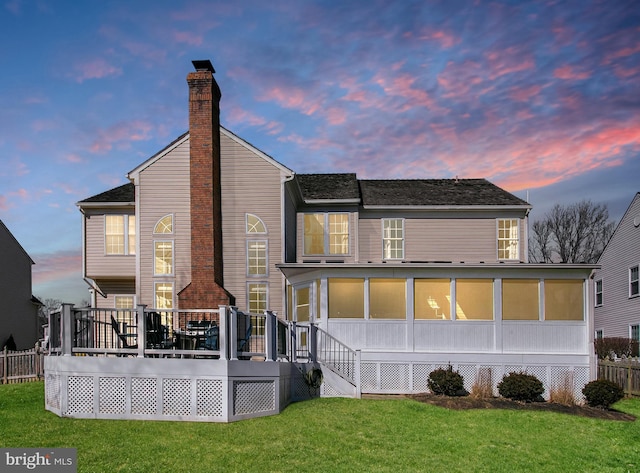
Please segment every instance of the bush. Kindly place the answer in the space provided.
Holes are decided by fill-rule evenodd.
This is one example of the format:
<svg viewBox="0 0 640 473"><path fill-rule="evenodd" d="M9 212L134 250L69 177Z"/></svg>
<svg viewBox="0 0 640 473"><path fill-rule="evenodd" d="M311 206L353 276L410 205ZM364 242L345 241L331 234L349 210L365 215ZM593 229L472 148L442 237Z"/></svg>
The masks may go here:
<svg viewBox="0 0 640 473"><path fill-rule="evenodd" d="M468 394L464 387L463 377L449 365L447 369L440 368L435 370L430 373L428 381L428 386L432 393L439 395L456 396L465 396Z"/></svg>
<svg viewBox="0 0 640 473"><path fill-rule="evenodd" d="M586 384L582 391L586 399L589 406L607 408L624 397L624 390L617 384L607 380L595 380Z"/></svg>
<svg viewBox="0 0 640 473"><path fill-rule="evenodd" d="M552 402L565 405L575 405L574 390L574 382L573 373L569 372L563 374L561 378L550 390L549 401Z"/></svg>
<svg viewBox="0 0 640 473"><path fill-rule="evenodd" d="M606 338L595 339L594 342L595 351L598 359L602 359L618 357L634 357L639 355L639 345L638 341L630 338L620 337L604 337Z"/></svg>
<svg viewBox="0 0 640 473"><path fill-rule="evenodd" d="M499 393L503 397L517 401L532 402L538 402L543 401L542 396L544 389L542 382L534 376L524 373L512 372L503 377L502 381L497 385Z"/></svg>

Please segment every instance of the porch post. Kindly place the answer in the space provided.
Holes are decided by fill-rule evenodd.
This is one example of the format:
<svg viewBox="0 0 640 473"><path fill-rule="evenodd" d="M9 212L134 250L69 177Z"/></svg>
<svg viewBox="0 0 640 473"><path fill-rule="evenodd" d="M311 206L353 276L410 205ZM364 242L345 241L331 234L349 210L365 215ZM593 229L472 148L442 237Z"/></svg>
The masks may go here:
<svg viewBox="0 0 640 473"><path fill-rule="evenodd" d="M72 356L73 340L73 327L74 323L73 310L74 304L67 303L63 303L62 306L60 329L61 345L62 356Z"/></svg>
<svg viewBox="0 0 640 473"><path fill-rule="evenodd" d="M238 360L237 354L238 336L238 330L237 332L238 324L238 315L236 307L231 307L229 334L230 360Z"/></svg>
<svg viewBox="0 0 640 473"><path fill-rule="evenodd" d="M355 360L354 377L356 392L356 398L361 399L362 392L361 391L361 350L357 348L356 352Z"/></svg>
<svg viewBox="0 0 640 473"><path fill-rule="evenodd" d="M146 347L147 325L147 321L145 315L145 311L146 305L142 304L137 304L136 317L138 352L137 357L144 357L144 351Z"/></svg>
<svg viewBox="0 0 640 473"><path fill-rule="evenodd" d="M224 305L219 305L219 330L218 339L220 355L220 360L228 360L228 343L229 335L228 337L229 308Z"/></svg>
<svg viewBox="0 0 640 473"><path fill-rule="evenodd" d="M311 362L317 362L317 336L318 332L316 324L311 323L309 326L309 357Z"/></svg>
<svg viewBox="0 0 640 473"><path fill-rule="evenodd" d="M277 323L276 314L272 311L265 311L266 318L265 331L265 357L266 361L277 361Z"/></svg>
<svg viewBox="0 0 640 473"><path fill-rule="evenodd" d="M291 346L291 362L297 362L297 327L295 321L291 321L289 325L290 336Z"/></svg>

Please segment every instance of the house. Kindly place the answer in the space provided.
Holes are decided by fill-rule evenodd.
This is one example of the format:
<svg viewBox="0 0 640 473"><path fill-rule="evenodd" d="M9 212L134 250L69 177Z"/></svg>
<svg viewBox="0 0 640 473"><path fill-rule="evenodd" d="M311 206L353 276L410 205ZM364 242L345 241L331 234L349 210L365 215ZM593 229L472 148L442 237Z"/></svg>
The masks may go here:
<svg viewBox="0 0 640 473"><path fill-rule="evenodd" d="M483 179L368 180L352 174L298 174L219 125L220 92L210 61L193 61L196 71L189 74L189 131L127 174L129 183L78 202L83 218L83 272L92 294L92 307L134 308L138 303L161 310L204 309L231 305L254 314L273 309L280 319L302 324L312 323L323 335L319 340L298 339L304 345L331 339L350 348L358 360L357 378L362 392L400 393L426 390L427 375L435 368L451 364L462 373L468 390L481 373L488 373L494 386L510 371L526 371L540 377L548 391L569 379L578 398L583 385L595 376L593 345L593 310L589 281L595 266L582 264L530 264L527 258L528 203ZM324 395L350 395L352 388L327 371Z"/></svg>
<svg viewBox="0 0 640 473"><path fill-rule="evenodd" d="M610 337L621 337L630 338L640 341L640 192L635 195L611 237L598 261L600 268L596 270L593 279L593 292L595 327L595 338Z"/></svg>
<svg viewBox="0 0 640 473"><path fill-rule="evenodd" d="M0 297L3 302L0 312L0 347L6 347L11 350L24 350L34 347L39 338L39 323L38 312L41 302L32 295L32 269L33 261L2 221L0 219L0 259L2 263L0 267Z"/></svg>

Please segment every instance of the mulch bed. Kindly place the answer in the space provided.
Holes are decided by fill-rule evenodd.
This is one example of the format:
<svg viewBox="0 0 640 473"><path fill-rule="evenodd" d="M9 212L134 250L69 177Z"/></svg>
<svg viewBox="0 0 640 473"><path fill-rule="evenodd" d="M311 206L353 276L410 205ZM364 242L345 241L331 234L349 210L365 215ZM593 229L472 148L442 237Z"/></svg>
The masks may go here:
<svg viewBox="0 0 640 473"><path fill-rule="evenodd" d="M449 409L457 410L474 409L501 409L522 410L543 411L560 413L599 419L622 421L636 421L636 416L612 409L595 408L584 405L569 405L547 402L524 403L502 398L490 398L480 399L469 396L455 397L441 396L425 393L398 396L394 397L403 397ZM385 395L363 395L363 398L374 398L379 399L393 397Z"/></svg>

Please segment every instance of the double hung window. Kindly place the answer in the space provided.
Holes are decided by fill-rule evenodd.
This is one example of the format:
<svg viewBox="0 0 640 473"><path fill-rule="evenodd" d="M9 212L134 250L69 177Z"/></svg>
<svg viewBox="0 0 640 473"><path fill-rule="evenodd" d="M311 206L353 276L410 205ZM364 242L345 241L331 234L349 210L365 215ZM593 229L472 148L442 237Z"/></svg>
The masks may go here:
<svg viewBox="0 0 640 473"><path fill-rule="evenodd" d="M519 259L519 219L498 219L498 260L515 260Z"/></svg>
<svg viewBox="0 0 640 473"><path fill-rule="evenodd" d="M349 253L349 213L316 213L316 214L304 214L304 246L303 251L305 255L345 255Z"/></svg>
<svg viewBox="0 0 640 473"><path fill-rule="evenodd" d="M135 255L135 216L131 215L105 215L105 253L108 255Z"/></svg>
<svg viewBox="0 0 640 473"><path fill-rule="evenodd" d="M639 266L635 265L629 269L629 297L632 297L640 295L640 289Z"/></svg>
<svg viewBox="0 0 640 473"><path fill-rule="evenodd" d="M383 259L387 260L396 259L404 259L404 219L383 219Z"/></svg>

